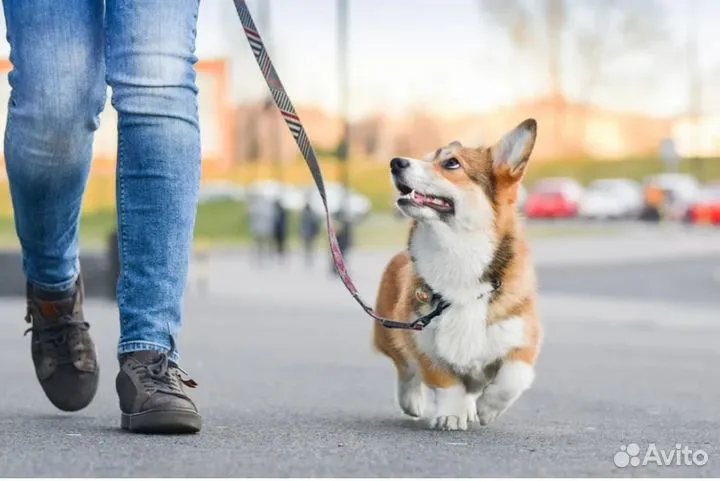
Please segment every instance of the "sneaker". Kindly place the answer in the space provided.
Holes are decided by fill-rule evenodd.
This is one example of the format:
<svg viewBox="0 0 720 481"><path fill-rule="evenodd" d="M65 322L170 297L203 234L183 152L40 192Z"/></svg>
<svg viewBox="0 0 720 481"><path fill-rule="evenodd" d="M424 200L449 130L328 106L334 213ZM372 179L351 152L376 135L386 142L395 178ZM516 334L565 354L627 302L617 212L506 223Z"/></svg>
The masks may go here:
<svg viewBox="0 0 720 481"><path fill-rule="evenodd" d="M116 379L116 386L121 412L121 428L132 432L166 434L196 433L201 429L202 420L195 404L185 392L185 387L193 388L198 385L192 380L183 378L180 374L185 372L175 363L169 360L167 353L155 351L137 351L121 357L120 370Z"/></svg>
<svg viewBox="0 0 720 481"><path fill-rule="evenodd" d="M32 326L25 331L25 335L31 333L31 352L37 378L45 394L54 406L63 411L78 411L88 406L94 398L98 388L99 368L95 346L88 331L90 326L85 320L83 312L84 290L82 279L79 275L74 288L74 293L68 298L50 301L40 299L34 287L28 283L27 288L27 314L25 320Z"/></svg>

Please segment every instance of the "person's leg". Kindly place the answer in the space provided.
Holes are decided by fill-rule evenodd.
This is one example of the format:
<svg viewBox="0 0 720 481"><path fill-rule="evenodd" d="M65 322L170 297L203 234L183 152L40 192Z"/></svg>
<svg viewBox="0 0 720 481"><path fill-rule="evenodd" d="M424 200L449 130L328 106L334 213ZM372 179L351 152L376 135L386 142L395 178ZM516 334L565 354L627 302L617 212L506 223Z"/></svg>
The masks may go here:
<svg viewBox="0 0 720 481"><path fill-rule="evenodd" d="M13 69L8 76L11 89L4 143L6 166L14 210L15 226L22 248L23 270L27 278L28 320L32 325L32 354L37 376L47 396L58 408L69 411L80 410L90 403L97 389L98 369L94 344L89 336L82 312L82 289L78 260L78 229L81 204L91 162L93 133L99 127L99 115L105 103L103 40L103 5L93 0L67 2L54 0L2 0Z"/></svg>
<svg viewBox="0 0 720 481"><path fill-rule="evenodd" d="M178 355L176 340L181 329L181 317L198 200L201 153L194 51L199 0L106 0L106 48L107 82L113 89L112 104L118 113L118 143L117 198L121 273L117 291L121 333L118 346L118 356L121 368L116 383L122 414L122 426L133 431L159 432L196 431L200 429L201 419L194 404L184 392L177 365Z"/></svg>

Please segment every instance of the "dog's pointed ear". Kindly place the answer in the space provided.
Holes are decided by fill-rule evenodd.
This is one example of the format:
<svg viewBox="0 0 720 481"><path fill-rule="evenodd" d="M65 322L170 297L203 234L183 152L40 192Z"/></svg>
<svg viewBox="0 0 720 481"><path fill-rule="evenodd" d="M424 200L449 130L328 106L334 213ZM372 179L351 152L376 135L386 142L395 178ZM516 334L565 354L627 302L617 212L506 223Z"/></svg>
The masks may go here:
<svg viewBox="0 0 720 481"><path fill-rule="evenodd" d="M500 175L506 175L515 180L520 180L523 176L528 162L534 146L537 134L537 124L536 120L532 118L528 118L519 124L512 130L504 135L491 149L494 170Z"/></svg>

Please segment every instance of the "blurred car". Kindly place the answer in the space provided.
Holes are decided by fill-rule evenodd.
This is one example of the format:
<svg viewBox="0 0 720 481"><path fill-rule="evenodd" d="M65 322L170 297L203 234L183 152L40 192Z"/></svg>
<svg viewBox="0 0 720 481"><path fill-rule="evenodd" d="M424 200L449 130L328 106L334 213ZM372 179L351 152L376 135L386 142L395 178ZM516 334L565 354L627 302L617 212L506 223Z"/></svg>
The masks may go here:
<svg viewBox="0 0 720 481"><path fill-rule="evenodd" d="M342 184L334 182L325 183L327 204L331 215L336 216L339 214L344 201L347 200L347 212L352 223L359 223L370 213L372 205L370 200L365 196L352 189L346 189ZM310 203L310 206L318 216L324 217L325 213L321 197L314 184L303 189L305 201Z"/></svg>
<svg viewBox="0 0 720 481"><path fill-rule="evenodd" d="M702 188L696 199L688 209L688 221L695 224L707 224L720 225L720 183L714 183Z"/></svg>
<svg viewBox="0 0 720 481"><path fill-rule="evenodd" d="M618 178L608 178L592 181L585 190L579 202L578 215L583 218L604 220L611 219L625 219L638 217L643 207L644 198L642 186L632 179Z"/></svg>
<svg viewBox="0 0 720 481"><path fill-rule="evenodd" d="M202 184L199 191L199 202L203 203L229 201L240 202L244 201L246 197L246 190L241 186L225 180L216 180L214 181L207 181Z"/></svg>
<svg viewBox="0 0 720 481"><path fill-rule="evenodd" d="M265 200L266 201L274 201L279 199L285 208L290 211L300 211L305 203L305 199L301 190L291 185L268 179L268 180L257 181L249 186L246 192L246 196L249 201Z"/></svg>
<svg viewBox="0 0 720 481"><path fill-rule="evenodd" d="M663 173L648 177L644 181L644 188L647 192L648 187L657 187L663 192L666 198L665 203L665 207L668 217L673 220L679 220L686 217L690 206L696 201L701 189L699 181L692 175L681 173Z"/></svg>
<svg viewBox="0 0 720 481"><path fill-rule="evenodd" d="M579 202L583 193L583 187L575 180L571 178L559 177L553 177L538 181L528 194L525 204L525 213L528 218L568 218L577 216Z"/></svg>

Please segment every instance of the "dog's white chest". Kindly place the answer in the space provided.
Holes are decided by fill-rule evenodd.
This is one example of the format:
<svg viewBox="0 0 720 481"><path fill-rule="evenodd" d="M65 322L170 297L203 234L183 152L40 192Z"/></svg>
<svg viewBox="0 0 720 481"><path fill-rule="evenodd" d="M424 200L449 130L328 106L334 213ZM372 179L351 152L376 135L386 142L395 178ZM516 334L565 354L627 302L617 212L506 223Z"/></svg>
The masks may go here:
<svg viewBox="0 0 720 481"><path fill-rule="evenodd" d="M487 365L504 356L511 350L524 345L524 319L515 317L487 326L487 319L489 306L487 298L483 298L471 303L460 305L450 305L442 315L437 318L424 330L416 334L419 348L432 359L449 366L459 374L470 374L481 371Z"/></svg>

